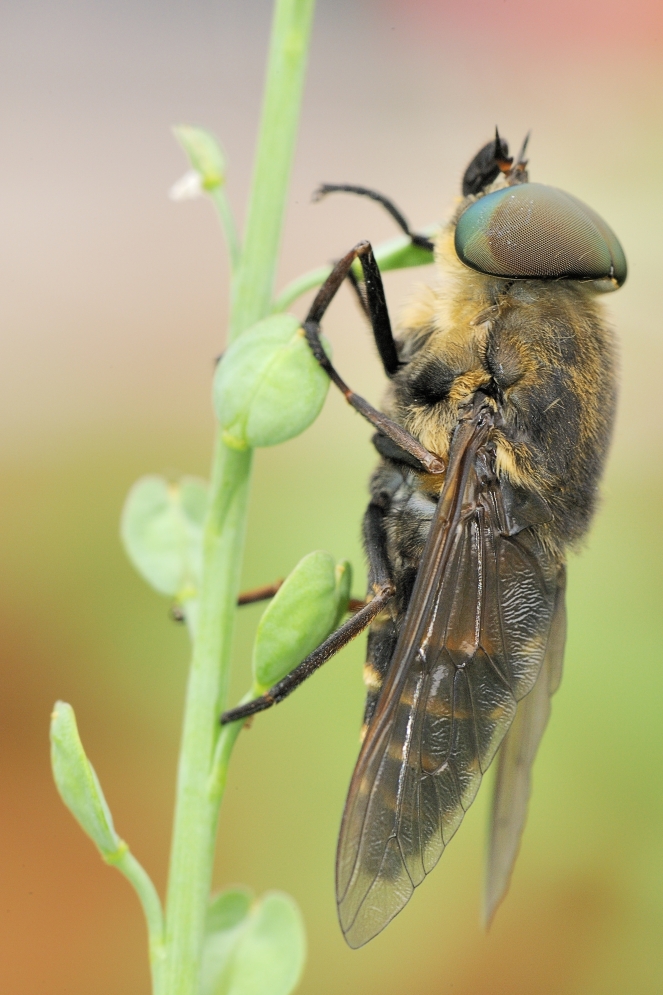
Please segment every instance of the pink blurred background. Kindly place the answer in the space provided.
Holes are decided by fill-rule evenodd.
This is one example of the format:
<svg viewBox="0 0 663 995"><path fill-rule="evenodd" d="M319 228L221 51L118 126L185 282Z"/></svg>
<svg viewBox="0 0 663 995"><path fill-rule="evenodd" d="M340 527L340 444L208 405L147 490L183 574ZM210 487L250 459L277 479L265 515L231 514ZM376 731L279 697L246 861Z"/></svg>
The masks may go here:
<svg viewBox="0 0 663 995"><path fill-rule="evenodd" d="M312 206L309 195L320 181L359 182L391 194L416 226L444 217L468 160L498 125L514 147L531 127L531 178L567 189L597 210L619 234L631 265L627 285L605 303L622 340L622 393L619 424L598 520L584 555L571 563L570 634L566 674L537 766L530 822L509 897L487 937L479 929L485 790L435 874L386 933L359 953L345 948L335 921L332 859L343 800L356 752L362 696L359 643L282 707L259 719L238 744L221 821L216 881L291 891L304 911L311 949L300 992L408 991L457 995L652 995L662 989L663 869L661 607L661 262L663 130L663 7L647 0L417 2L321 0L316 17L304 107L285 230L278 285L340 254L361 238L390 238L394 227L373 205L342 197ZM270 17L268 2L27 0L3 5L0 53L2 144L0 265L3 359L0 370L1 479L0 556L0 736L3 928L0 932L0 990L14 995L149 992L141 911L127 883L103 863L57 798L48 767L47 718L56 697L70 701L122 835L164 890L187 646L162 602L135 577L118 544L117 523L124 495L135 478L145 472L206 474L213 431L209 393L214 358L224 345L228 272L223 245L208 203L171 204L166 191L187 167L169 129L173 123L201 124L219 135L230 159L229 196L241 219L249 183ZM284 575L306 551L325 547L363 573L358 527L373 458L366 428L332 395L319 422L303 438L258 456L244 581L251 586ZM341 369L356 388L378 401L383 382L366 330L348 294L331 311L326 329ZM247 608L238 625L236 693L243 692L257 610ZM429 270L389 274L386 291L393 311Z"/></svg>

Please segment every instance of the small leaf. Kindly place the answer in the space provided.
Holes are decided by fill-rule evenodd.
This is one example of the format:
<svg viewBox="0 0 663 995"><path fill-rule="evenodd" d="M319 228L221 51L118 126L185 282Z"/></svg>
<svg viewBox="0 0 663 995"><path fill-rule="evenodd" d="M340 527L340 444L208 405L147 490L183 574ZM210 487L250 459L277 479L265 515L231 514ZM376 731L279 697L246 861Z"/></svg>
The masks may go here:
<svg viewBox="0 0 663 995"><path fill-rule="evenodd" d="M225 180L226 170L226 162L224 154L216 138L209 132L201 128L189 126L178 126L173 129L178 141L188 157L192 167L199 174L203 189L210 190L223 184Z"/></svg>
<svg viewBox="0 0 663 995"><path fill-rule="evenodd" d="M285 441L303 432L317 417L324 403L330 381L313 356L297 318L289 314L277 314L264 319L242 334L229 348L217 368L214 386L214 404L226 444L237 449L271 446ZM323 342L325 350L330 354L328 344Z"/></svg>
<svg viewBox="0 0 663 995"><path fill-rule="evenodd" d="M253 894L249 889L242 887L237 887L229 889L214 896L210 901L207 912L205 929L207 934L233 929L243 921L249 913L253 899Z"/></svg>
<svg viewBox="0 0 663 995"><path fill-rule="evenodd" d="M87 758L79 736L74 711L68 703L57 701L52 714L50 735L52 770L57 788L64 803L97 846L105 858L114 858L126 846L115 831L111 814L95 772Z"/></svg>
<svg viewBox="0 0 663 995"><path fill-rule="evenodd" d="M234 957L232 976L227 995L289 995L299 981L306 955L306 943L304 927L300 912L292 898L284 893L272 892L265 895L250 918L243 932Z"/></svg>
<svg viewBox="0 0 663 995"><path fill-rule="evenodd" d="M305 932L300 912L292 899L283 893L273 892L265 895L251 910L248 916L234 927L208 934L204 950L201 987L202 995L290 995L299 980L305 957Z"/></svg>
<svg viewBox="0 0 663 995"><path fill-rule="evenodd" d="M391 270L424 265L428 265L434 262L434 253L412 243L410 239L397 236L393 239L377 247L375 251L375 257L381 272L385 272ZM427 227L423 233L433 238L439 230L439 225Z"/></svg>
<svg viewBox="0 0 663 995"><path fill-rule="evenodd" d="M201 995L219 995L227 992L232 968L232 959L241 935L242 929L246 924L254 898L253 894L249 889L238 887L221 893L212 899L208 908L205 927L206 937L203 955L201 975Z"/></svg>
<svg viewBox="0 0 663 995"><path fill-rule="evenodd" d="M136 569L151 586L164 595L176 596L185 601L193 598L199 587L202 569L202 530L207 507L207 485L203 481L189 477L182 478L178 484L169 484L164 478L157 476L146 476L137 481L129 492L122 514L121 535L127 555Z"/></svg>
<svg viewBox="0 0 663 995"><path fill-rule="evenodd" d="M253 652L254 691L259 696L284 677L324 640L335 627L341 607L341 586L345 587L349 564L344 564L338 575L333 556L323 551L317 551L309 554L301 560L285 581L265 611L258 625ZM347 599L343 613L347 608Z"/></svg>

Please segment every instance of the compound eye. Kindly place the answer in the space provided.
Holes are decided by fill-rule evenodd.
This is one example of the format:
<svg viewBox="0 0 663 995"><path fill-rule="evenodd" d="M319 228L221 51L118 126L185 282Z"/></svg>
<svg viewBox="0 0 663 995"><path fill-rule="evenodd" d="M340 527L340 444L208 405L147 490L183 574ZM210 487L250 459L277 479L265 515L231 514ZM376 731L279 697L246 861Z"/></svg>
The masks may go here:
<svg viewBox="0 0 663 995"><path fill-rule="evenodd" d="M455 236L456 252L463 263L483 273L507 278L524 279L572 279L597 281L597 289L606 290L615 289L624 283L627 273L626 259L618 239L606 223L592 210L576 198L558 189L537 183L525 183L491 193L477 200L466 209L458 221Z"/></svg>

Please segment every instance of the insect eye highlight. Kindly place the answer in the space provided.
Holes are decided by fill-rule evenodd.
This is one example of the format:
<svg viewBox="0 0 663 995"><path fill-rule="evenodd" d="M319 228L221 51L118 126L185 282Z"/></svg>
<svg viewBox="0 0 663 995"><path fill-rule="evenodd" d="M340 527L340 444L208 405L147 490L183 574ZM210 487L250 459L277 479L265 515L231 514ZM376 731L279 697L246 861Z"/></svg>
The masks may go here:
<svg viewBox="0 0 663 995"><path fill-rule="evenodd" d="M470 205L458 221L455 236L456 252L463 263L483 273L507 278L526 279L571 279L604 281L603 289L615 289L625 281L627 273L626 259L617 237L599 215L574 197L558 189L541 184L527 183L488 194Z"/></svg>

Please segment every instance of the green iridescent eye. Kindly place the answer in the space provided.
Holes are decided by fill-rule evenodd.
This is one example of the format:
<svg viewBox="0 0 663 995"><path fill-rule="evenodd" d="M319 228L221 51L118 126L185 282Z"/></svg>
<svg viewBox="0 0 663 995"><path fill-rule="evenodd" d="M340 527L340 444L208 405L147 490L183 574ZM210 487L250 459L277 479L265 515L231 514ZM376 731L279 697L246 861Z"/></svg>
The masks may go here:
<svg viewBox="0 0 663 995"><path fill-rule="evenodd" d="M597 289L608 290L615 289L624 283L627 273L626 259L618 239L606 223L591 209L574 197L558 189L537 183L524 183L488 194L471 204L458 220L455 236L455 249L461 261L480 272L501 277L521 279L572 279L597 281Z"/></svg>

